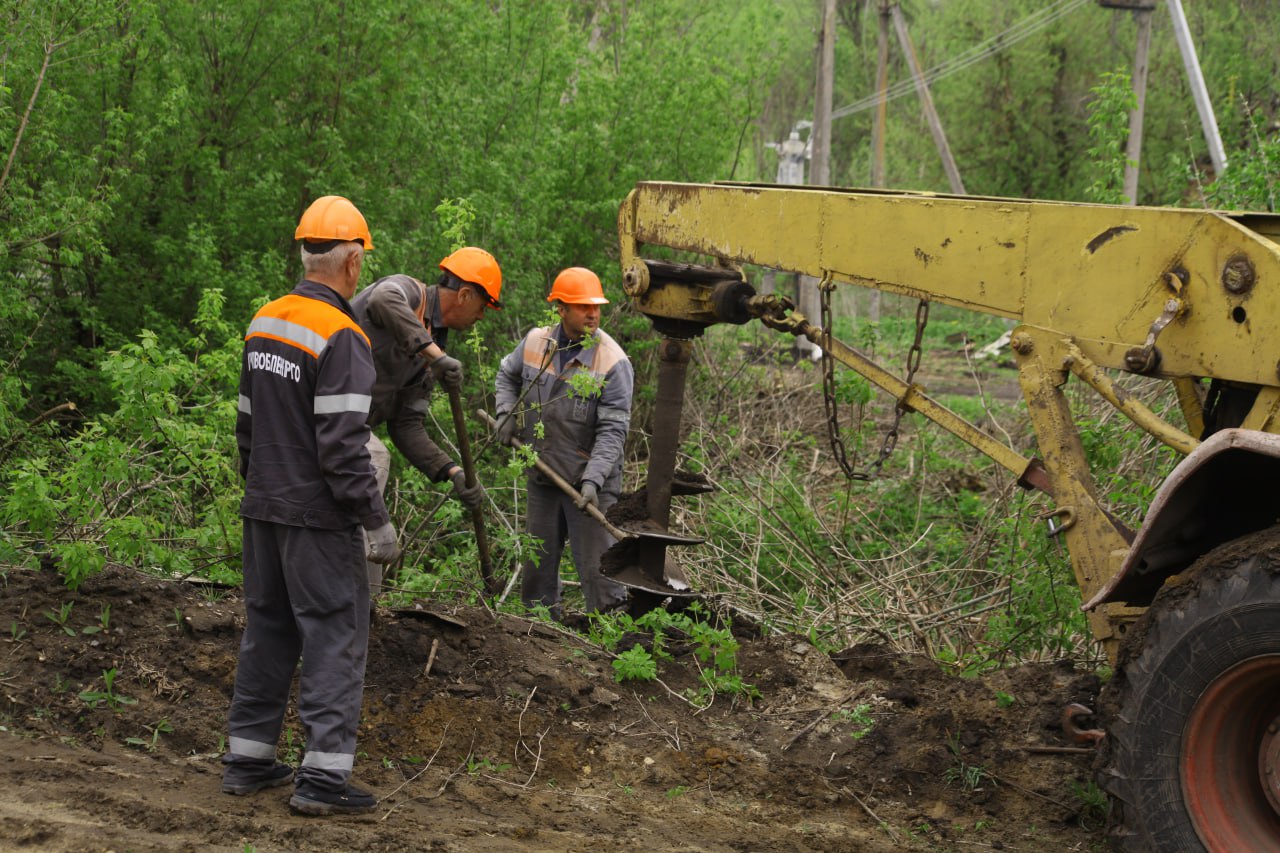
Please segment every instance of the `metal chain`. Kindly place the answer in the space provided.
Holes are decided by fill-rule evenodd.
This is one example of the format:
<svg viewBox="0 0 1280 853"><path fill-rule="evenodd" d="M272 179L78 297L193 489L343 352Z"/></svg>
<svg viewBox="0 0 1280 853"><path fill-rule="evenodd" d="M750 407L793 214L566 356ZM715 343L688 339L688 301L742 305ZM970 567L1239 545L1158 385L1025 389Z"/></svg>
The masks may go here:
<svg viewBox="0 0 1280 853"><path fill-rule="evenodd" d="M847 478L854 480L870 480L870 475L855 470L847 458L847 452L840 434L834 370L834 360L831 355L829 343L832 337L831 292L835 289L831 274L827 271L818 285L820 300L820 322L825 343L821 345L822 352L823 396L827 419L828 436L833 455Z"/></svg>
<svg viewBox="0 0 1280 853"><path fill-rule="evenodd" d="M865 471L858 471L849 463L844 445L839 433L838 411L835 396L834 361L827 347L823 347L823 387L829 437L833 452L846 478L853 480L870 480L876 478L897 444L901 421L908 408L905 403L906 394L897 401L893 423L884 436L878 456ZM922 360L922 344L924 331L928 323L929 303L922 299L917 305L915 335L907 357L907 375L905 381L909 392ZM821 321L826 339L830 341L831 327L830 295L834 287L829 272L819 284Z"/></svg>
<svg viewBox="0 0 1280 853"><path fill-rule="evenodd" d="M928 321L929 303L922 299L917 305L915 336L907 358L907 375L905 381L909 393L922 359L922 340L924 331ZM877 475L896 446L899 436L899 429L903 416L907 410L905 403L906 393L897 401L893 424L885 434L879 456L871 466L871 470Z"/></svg>

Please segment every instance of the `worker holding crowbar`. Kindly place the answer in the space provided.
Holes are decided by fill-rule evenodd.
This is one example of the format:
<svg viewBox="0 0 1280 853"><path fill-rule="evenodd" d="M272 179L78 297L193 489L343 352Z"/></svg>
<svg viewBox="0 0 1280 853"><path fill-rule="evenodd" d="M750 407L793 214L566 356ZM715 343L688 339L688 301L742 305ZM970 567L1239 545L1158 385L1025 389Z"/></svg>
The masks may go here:
<svg viewBox="0 0 1280 853"><path fill-rule="evenodd" d="M405 458L433 482L451 482L453 494L471 513L481 560L481 572L487 592L495 591L481 511L484 490L469 466L469 445L462 419L460 392L464 373L460 361L446 353L449 331L470 329L490 308L501 309L502 272L495 258L482 248L464 246L440 261L441 276L433 286L405 274L382 277L359 294L352 304L358 322L370 339L376 371L368 422L371 428L386 422L388 437ZM463 465L458 464L428 436L424 421L433 388L438 381L449 392ZM380 489L385 491L390 465L389 449L373 432L368 445ZM367 566L371 600L382 590L382 566L370 562Z"/></svg>

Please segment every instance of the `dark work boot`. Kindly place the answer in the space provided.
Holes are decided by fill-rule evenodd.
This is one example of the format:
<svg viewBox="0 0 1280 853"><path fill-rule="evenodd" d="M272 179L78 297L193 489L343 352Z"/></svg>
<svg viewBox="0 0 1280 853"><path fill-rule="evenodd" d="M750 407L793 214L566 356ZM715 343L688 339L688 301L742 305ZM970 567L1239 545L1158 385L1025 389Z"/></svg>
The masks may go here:
<svg viewBox="0 0 1280 853"><path fill-rule="evenodd" d="M252 776L235 773L234 767L230 767L224 772L221 789L223 793L240 796L251 794L264 789L285 785L293 780L294 772L292 768L282 763L276 763L273 767L260 774Z"/></svg>
<svg viewBox="0 0 1280 853"><path fill-rule="evenodd" d="M298 786L294 794L289 801L290 808L300 814L322 816L338 814L365 814L375 810L377 801L373 795L349 784L341 791L323 790L304 783Z"/></svg>

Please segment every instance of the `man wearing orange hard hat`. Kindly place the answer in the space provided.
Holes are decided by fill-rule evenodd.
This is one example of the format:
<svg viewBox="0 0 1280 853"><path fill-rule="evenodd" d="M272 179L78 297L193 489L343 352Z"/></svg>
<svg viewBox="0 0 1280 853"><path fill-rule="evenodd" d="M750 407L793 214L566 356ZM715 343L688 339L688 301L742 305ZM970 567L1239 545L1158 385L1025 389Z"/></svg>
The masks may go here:
<svg viewBox="0 0 1280 853"><path fill-rule="evenodd" d="M404 274L389 275L374 282L352 302L358 322L370 339L376 371L368 424L372 428L386 422L388 437L405 458L433 482L451 482L454 496L469 509L479 506L485 494L480 483L468 488L463 470L428 434L424 423L435 382L456 388L461 386L463 375L461 361L447 353L449 332L469 330L490 309L501 309L502 272L493 255L479 247L462 247L439 262L442 273L434 286ZM371 434L368 447L381 490L385 488L389 476L390 452L378 436ZM382 566L370 560L367 567L371 592L374 597L382 590Z"/></svg>
<svg viewBox="0 0 1280 853"><path fill-rule="evenodd" d="M616 502L620 494L624 444L630 421L634 372L628 357L616 340L600 329L601 305L607 304L599 278L589 268L571 267L557 275L548 298L561 318L557 325L533 329L502 361L495 381L499 442L508 443L517 435L563 478L576 486L584 501L604 511ZM535 469L528 469L528 530L540 543L537 560L524 565L521 596L526 606L546 605L557 619L563 618L559 566L567 536L588 613L613 609L627 601L627 588L600 574L600 557L616 540L597 522L578 510L573 501Z"/></svg>
<svg viewBox="0 0 1280 853"><path fill-rule="evenodd" d="M398 554L397 539L367 451L369 399L375 373L369 341L356 322L350 303L356 291L365 253L374 246L365 218L347 198L325 195L305 210L294 235L300 242L303 278L291 292L259 309L246 333L240 378L236 434L245 489L240 509L243 520L243 578L246 620L235 677L221 787L226 794L247 795L295 781L295 769L275 759L295 669L299 671L297 711L303 725L305 748L289 808L310 815L370 813L376 806L376 797L350 784L361 705L369 626L365 561L391 562Z"/></svg>

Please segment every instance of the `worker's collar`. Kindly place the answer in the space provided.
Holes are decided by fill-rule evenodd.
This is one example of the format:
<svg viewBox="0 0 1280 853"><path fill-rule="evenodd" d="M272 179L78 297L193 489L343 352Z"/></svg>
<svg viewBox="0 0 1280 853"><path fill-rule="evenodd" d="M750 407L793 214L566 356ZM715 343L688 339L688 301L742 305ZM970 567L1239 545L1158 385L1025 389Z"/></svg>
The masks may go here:
<svg viewBox="0 0 1280 853"><path fill-rule="evenodd" d="M443 348L446 346L449 329L444 322L439 298L438 285L425 288L426 307L424 313L427 329L433 341Z"/></svg>
<svg viewBox="0 0 1280 853"><path fill-rule="evenodd" d="M326 284L304 278L294 288L293 293L325 302L338 308L348 315L354 317L354 312L349 301L334 288Z"/></svg>
<svg viewBox="0 0 1280 853"><path fill-rule="evenodd" d="M575 341L570 340L562 323L556 326L554 332L558 354L557 363L561 369L573 358L586 365L590 365L593 361L595 347L590 345L583 346L589 336L585 336Z"/></svg>

